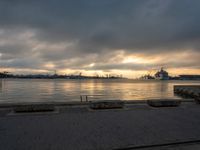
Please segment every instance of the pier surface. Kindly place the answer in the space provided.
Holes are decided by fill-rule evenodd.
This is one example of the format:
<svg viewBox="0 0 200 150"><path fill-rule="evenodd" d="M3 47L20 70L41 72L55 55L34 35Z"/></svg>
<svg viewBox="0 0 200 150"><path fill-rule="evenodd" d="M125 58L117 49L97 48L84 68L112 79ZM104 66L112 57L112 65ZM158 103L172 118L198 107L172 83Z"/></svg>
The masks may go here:
<svg viewBox="0 0 200 150"><path fill-rule="evenodd" d="M147 150L158 149L175 150L180 149L185 150L196 149L200 149L200 105L192 101L190 102L183 102L179 107L164 107L158 108L149 106L145 103L124 104L126 105L123 109L117 109L95 110L89 108L88 105L74 105L56 106L56 110L51 112L25 113L16 113L7 108L0 108L0 149L5 150L52 150L97 150L124 149L142 149Z"/></svg>
<svg viewBox="0 0 200 150"><path fill-rule="evenodd" d="M200 85L175 85L174 88L174 93L180 96L184 97L188 97L196 99L198 101L200 101Z"/></svg>

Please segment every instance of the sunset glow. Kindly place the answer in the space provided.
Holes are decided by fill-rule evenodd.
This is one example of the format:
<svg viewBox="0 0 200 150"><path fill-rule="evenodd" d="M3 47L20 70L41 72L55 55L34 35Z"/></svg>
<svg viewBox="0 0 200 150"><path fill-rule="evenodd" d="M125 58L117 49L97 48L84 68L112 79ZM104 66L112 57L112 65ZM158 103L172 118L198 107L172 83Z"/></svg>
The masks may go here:
<svg viewBox="0 0 200 150"><path fill-rule="evenodd" d="M77 74L79 71L86 75L90 75L99 74L103 75L110 74L122 74L126 77L135 78L150 71L152 72L163 67L172 75L185 74L200 74L199 34L199 29L193 27L198 25L199 16L197 15L200 9L196 5L188 4L197 7L192 7L194 11L180 7L178 2L170 1L162 3L155 1L145 1L139 2L129 1L126 3L112 1L98 2L83 2L84 8L80 8L72 1L61 2L59 5L52 1L47 5L43 2L39 2L41 7L38 7L38 3L34 2L31 5L27 2L14 4L5 2L1 2L1 7L7 6L8 10L3 10L0 16L0 72L5 71L9 71L14 74L51 73L55 71L62 74ZM128 7L132 8L125 11L127 13L119 13L124 11ZM176 16L172 15L174 11L179 12ZM93 10L105 10L98 12L93 12ZM38 9L38 12L33 12L34 8ZM54 8L54 12L51 12L52 8ZM177 6L177 9L171 6ZM113 5L113 7L108 6Z"/></svg>

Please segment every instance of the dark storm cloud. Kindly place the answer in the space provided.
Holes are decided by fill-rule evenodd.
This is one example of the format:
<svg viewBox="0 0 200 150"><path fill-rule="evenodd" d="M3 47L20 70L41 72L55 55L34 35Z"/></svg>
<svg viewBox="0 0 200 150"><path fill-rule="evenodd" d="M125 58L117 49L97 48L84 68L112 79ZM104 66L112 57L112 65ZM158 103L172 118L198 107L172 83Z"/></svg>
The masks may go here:
<svg viewBox="0 0 200 150"><path fill-rule="evenodd" d="M58 68L69 67L74 68L78 68L91 63L105 63L97 65L95 69L117 69L130 68L134 69L143 68L143 66L132 66L128 64L123 64L109 65L109 58L116 57L115 52L122 49L128 54L138 53L151 55L158 54L164 54L168 51L182 52L189 49L195 52L199 52L200 48L200 16L200 1L198 0L119 0L31 0L0 0L0 28L4 33L0 34L0 41L6 40L11 42L0 42L0 52L2 55L1 59L12 59L20 61L21 57L29 57L34 60L38 59L40 63L34 65L41 65L46 62L54 62ZM12 37L17 36L22 32L31 30L34 34L31 38L22 37L21 40ZM168 65L177 66L181 65L180 63L171 61ZM13 67L23 67L23 62L13 64ZM28 67L33 68L34 63L26 63ZM189 62L182 66L190 66L195 64ZM96 56L84 60L84 58L94 54ZM43 43L43 46L38 47L36 46ZM58 47L64 43L67 45ZM196 66L200 65L197 61ZM156 65L162 64L162 61ZM64 62L66 64L59 64ZM72 61L73 59L78 61Z"/></svg>

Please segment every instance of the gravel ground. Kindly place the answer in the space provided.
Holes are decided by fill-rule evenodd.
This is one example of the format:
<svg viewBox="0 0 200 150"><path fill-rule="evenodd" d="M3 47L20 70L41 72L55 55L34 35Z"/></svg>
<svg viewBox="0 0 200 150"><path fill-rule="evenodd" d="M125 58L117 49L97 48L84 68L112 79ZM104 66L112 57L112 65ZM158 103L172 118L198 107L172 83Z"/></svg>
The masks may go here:
<svg viewBox="0 0 200 150"><path fill-rule="evenodd" d="M88 106L80 107L76 107L72 106L67 108L62 108L60 113L47 113L43 114L39 113L33 114L15 114L9 113L7 116L2 109L0 112L0 150L97 150L102 150L130 148L135 149L136 146L152 145L191 141L196 141L200 140L200 105L194 104L183 104L179 107L154 108L143 104L136 104L127 106L125 109L109 110L91 110L86 107ZM200 143L186 144L171 146L143 148L148 150L155 149L161 149L172 150L181 149L185 150L190 149L200 149Z"/></svg>

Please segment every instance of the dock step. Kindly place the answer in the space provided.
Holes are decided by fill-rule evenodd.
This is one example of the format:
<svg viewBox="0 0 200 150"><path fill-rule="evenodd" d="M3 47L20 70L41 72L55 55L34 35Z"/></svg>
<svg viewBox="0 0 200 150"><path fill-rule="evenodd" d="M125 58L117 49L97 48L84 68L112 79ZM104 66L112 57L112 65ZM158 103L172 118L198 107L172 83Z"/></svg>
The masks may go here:
<svg viewBox="0 0 200 150"><path fill-rule="evenodd" d="M24 113L39 112L43 112L54 111L54 105L42 104L36 104L32 105L24 105L18 106L14 108L14 112L19 113Z"/></svg>
<svg viewBox="0 0 200 150"><path fill-rule="evenodd" d="M164 100L147 100L147 104L150 106L155 107L176 107L180 105L181 104L181 100L175 100L168 99Z"/></svg>
<svg viewBox="0 0 200 150"><path fill-rule="evenodd" d="M90 105L89 105L91 109L112 109L123 108L124 106L124 102L120 100L104 100L102 101L103 100L99 101L90 102Z"/></svg>

